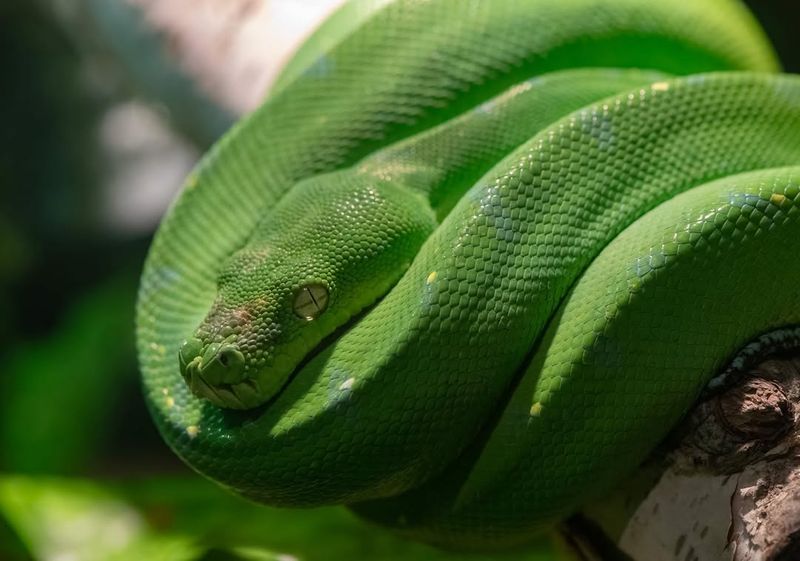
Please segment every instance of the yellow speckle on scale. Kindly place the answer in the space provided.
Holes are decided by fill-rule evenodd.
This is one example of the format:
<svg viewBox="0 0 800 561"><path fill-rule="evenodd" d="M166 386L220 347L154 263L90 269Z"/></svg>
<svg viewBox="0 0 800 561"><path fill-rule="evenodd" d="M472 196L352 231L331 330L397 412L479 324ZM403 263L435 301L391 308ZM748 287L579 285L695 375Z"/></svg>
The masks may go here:
<svg viewBox="0 0 800 561"><path fill-rule="evenodd" d="M777 193L773 193L770 198L770 202L771 202L776 205L779 206L786 200L786 198L783 194Z"/></svg>
<svg viewBox="0 0 800 561"><path fill-rule="evenodd" d="M195 438L199 432L199 428L195 425L191 425L186 427L186 431L187 435L191 438Z"/></svg>
<svg viewBox="0 0 800 561"><path fill-rule="evenodd" d="M356 380L352 377L351 377L346 380L339 386L339 390L345 390L350 389L353 385L355 381Z"/></svg>
<svg viewBox="0 0 800 561"><path fill-rule="evenodd" d="M171 408L174 407L175 403L174 399L171 397L167 397L165 401L166 405L167 408Z"/></svg>
<svg viewBox="0 0 800 561"><path fill-rule="evenodd" d="M435 281L437 277L437 273L436 271L432 271L428 276L426 280L426 284L431 284Z"/></svg>
<svg viewBox="0 0 800 561"><path fill-rule="evenodd" d="M150 349L163 356L164 355L166 354L166 348L162 345L153 342L149 344Z"/></svg>
<svg viewBox="0 0 800 561"><path fill-rule="evenodd" d="M197 184L198 183L198 179L196 174L192 173L187 177L185 185L186 185L185 189L190 189L194 188Z"/></svg>
<svg viewBox="0 0 800 561"><path fill-rule="evenodd" d="M651 85L651 89L655 91L666 91L668 90L670 86L668 82L665 82L661 81L663 82L658 82L654 83Z"/></svg>
<svg viewBox="0 0 800 561"><path fill-rule="evenodd" d="M537 401L531 406L530 411L530 416L534 417L538 417L539 416L541 412L543 407L541 403Z"/></svg>
<svg viewBox="0 0 800 561"><path fill-rule="evenodd" d="M163 387L161 390L162 394L166 396L167 394L168 396L169 391L167 387Z"/></svg>

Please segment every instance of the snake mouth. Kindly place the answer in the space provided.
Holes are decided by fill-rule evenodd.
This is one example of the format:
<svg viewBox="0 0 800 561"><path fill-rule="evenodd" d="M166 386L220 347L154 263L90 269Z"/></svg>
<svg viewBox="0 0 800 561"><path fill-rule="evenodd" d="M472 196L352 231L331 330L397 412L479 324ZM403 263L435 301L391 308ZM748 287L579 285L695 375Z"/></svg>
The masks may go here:
<svg viewBox="0 0 800 561"><path fill-rule="evenodd" d="M197 369L189 369L185 379L190 390L195 396L206 399L216 406L221 408L242 410L254 408L262 403L258 383L255 379L248 379L242 382L233 384L223 383L210 384Z"/></svg>
<svg viewBox="0 0 800 561"><path fill-rule="evenodd" d="M261 401L258 381L248 376L246 372L244 355L232 344L228 342L204 344L198 339L190 338L183 343L179 352L180 371L189 389L195 396L206 399L218 407L233 409L247 409L257 406Z"/></svg>

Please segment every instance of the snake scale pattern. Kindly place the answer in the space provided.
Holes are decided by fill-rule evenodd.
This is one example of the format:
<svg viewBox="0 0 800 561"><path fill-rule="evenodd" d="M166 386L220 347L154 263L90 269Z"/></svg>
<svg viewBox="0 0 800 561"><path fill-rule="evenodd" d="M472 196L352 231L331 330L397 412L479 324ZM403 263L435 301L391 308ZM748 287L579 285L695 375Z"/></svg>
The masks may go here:
<svg viewBox="0 0 800 561"><path fill-rule="evenodd" d="M766 332L786 348L797 345L800 218L800 77L779 74L775 55L752 16L735 0L662 1L636 0L358 0L347 5L312 37L261 106L220 140L190 175L154 239L143 275L137 314L138 346L147 403L166 442L194 469L239 494L275 506L309 506L338 503L412 538L451 547L488 549L520 544L624 481L679 421L711 380L743 348Z"/></svg>

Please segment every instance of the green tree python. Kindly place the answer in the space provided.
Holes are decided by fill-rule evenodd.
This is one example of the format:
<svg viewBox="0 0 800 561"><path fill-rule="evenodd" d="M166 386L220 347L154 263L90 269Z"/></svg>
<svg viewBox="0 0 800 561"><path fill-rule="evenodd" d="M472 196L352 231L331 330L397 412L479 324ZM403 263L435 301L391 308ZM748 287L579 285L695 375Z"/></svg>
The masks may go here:
<svg viewBox="0 0 800 561"><path fill-rule="evenodd" d="M753 17L737 1L561 0L401 0L354 3L358 17L335 16L317 32L260 108L218 141L190 176L157 232L144 269L138 306L138 342L146 399L163 437L186 464L238 494L271 505L304 506L338 503L412 538L460 548L492 548L520 544L619 484L649 455L713 379L744 348L752 355L798 345L800 258L800 95L800 77L777 74L778 62Z"/></svg>

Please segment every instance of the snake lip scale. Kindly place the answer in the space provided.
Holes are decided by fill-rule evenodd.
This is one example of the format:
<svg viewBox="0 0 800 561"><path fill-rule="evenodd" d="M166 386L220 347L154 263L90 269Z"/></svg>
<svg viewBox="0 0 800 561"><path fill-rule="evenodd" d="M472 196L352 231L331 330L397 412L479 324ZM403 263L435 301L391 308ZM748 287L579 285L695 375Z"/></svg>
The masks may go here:
<svg viewBox="0 0 800 561"><path fill-rule="evenodd" d="M327 21L292 60L261 107L222 138L196 168L159 228L144 267L137 311L137 342L148 406L166 442L194 469L249 499L280 506L349 505L360 515L414 539L468 550L517 546L619 485L664 438L719 373L737 365L742 353L765 353L797 343L791 327L800 324L800 295L774 287L793 285L800 276L796 253L800 226L800 77L781 74L771 47L751 15L738 1L554 0L353 0Z"/></svg>

